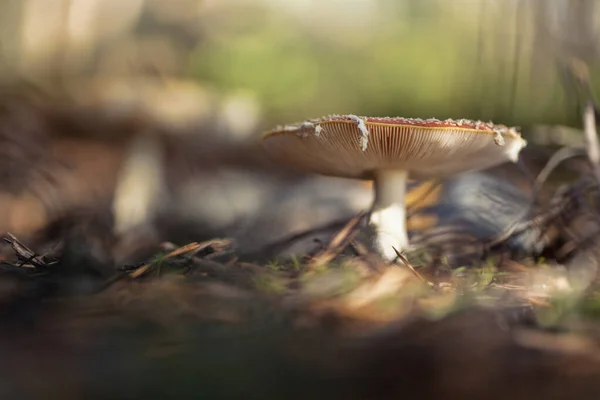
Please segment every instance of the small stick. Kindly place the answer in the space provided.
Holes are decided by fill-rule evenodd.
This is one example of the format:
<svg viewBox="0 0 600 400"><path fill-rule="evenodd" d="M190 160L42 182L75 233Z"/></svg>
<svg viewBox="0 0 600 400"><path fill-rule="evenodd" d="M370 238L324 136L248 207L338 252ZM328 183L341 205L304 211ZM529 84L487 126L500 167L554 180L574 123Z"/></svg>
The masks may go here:
<svg viewBox="0 0 600 400"><path fill-rule="evenodd" d="M174 257L175 256L191 252L196 251L200 249L200 244L196 242L192 242L169 253L163 258L166 259ZM149 263L142 266L129 274L131 278L137 278L145 274L152 265L152 263Z"/></svg>
<svg viewBox="0 0 600 400"><path fill-rule="evenodd" d="M402 261L404 265L408 267L416 277L429 286L433 286L433 283L432 283L427 280L419 273L416 270L404 255L400 252L394 247L392 247L395 252L400 260Z"/></svg>
<svg viewBox="0 0 600 400"><path fill-rule="evenodd" d="M291 246L297 242L306 238L312 235L317 235L335 229L342 229L347 223L347 218L343 218L315 228L311 228L301 232L293 234L284 238L268 244L257 250L247 254L243 254L244 258L254 258L259 255L277 253Z"/></svg>
<svg viewBox="0 0 600 400"><path fill-rule="evenodd" d="M355 239L354 239L349 243L352 247L356 254L356 255L366 257L369 253L369 251L367 247L360 242Z"/></svg>
<svg viewBox="0 0 600 400"><path fill-rule="evenodd" d="M7 233L4 238L4 241L10 244L12 248L17 255L20 260L30 263L34 266L38 268L43 268L47 266L47 263L33 251L26 246L18 240L15 236L10 233Z"/></svg>
<svg viewBox="0 0 600 400"><path fill-rule="evenodd" d="M345 225L343 229L338 232L329 243L326 248L314 256L307 265L307 269L313 269L317 266L326 264L332 261L336 256L340 254L347 245L353 240L357 233L356 228L365 214L364 212L361 212L354 217Z"/></svg>
<svg viewBox="0 0 600 400"><path fill-rule="evenodd" d="M193 257L200 253L211 250L211 253L220 253L229 247L232 243L232 239L215 239L199 243L193 242L172 251L162 258L165 260L184 254L189 254ZM147 263L129 274L131 278L137 278L145 274L152 265L152 263Z"/></svg>
<svg viewBox="0 0 600 400"><path fill-rule="evenodd" d="M528 297L527 299L532 305L542 307L550 307L553 305L548 302L534 297Z"/></svg>

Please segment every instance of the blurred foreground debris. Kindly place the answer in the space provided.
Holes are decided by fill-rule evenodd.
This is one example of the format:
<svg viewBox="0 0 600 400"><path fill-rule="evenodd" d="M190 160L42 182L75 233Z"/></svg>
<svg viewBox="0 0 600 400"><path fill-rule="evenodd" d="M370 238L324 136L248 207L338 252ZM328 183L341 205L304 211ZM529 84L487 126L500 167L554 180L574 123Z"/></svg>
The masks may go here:
<svg viewBox="0 0 600 400"><path fill-rule="evenodd" d="M71 297L65 292L37 290L38 302L25 302L14 286L7 286L7 264L0 264L0 280L3 284L0 344L4 361L0 367L3 395L9 398L84 396L142 398L158 391L166 396L252 397L269 398L393 398L409 395L421 398L524 399L539 395L557 398L596 398L600 373L600 310L596 283L583 288L571 284L568 271L559 265L499 263L439 274L416 265L420 278L405 265L385 265L367 254L353 255L347 252L325 258L260 265L244 263L226 251L231 241L221 240L190 244L180 248L166 242L157 256L142 266L124 266L120 279L98 291ZM18 258L40 259L36 252L9 236ZM57 279L65 265L58 253L58 263L39 262L33 269L54 270ZM336 243L358 228L354 221L324 248L338 253ZM9 317L17 312L32 315L29 325ZM356 238L342 247L361 246ZM455 368L459 364L469 365L469 372ZM35 375L36 385L24 384ZM53 283L36 279L41 286Z"/></svg>

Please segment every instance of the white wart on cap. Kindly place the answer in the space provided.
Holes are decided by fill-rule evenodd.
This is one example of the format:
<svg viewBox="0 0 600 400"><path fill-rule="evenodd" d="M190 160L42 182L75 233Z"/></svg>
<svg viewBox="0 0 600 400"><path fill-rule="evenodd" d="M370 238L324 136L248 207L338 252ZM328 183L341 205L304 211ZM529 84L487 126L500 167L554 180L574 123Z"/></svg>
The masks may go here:
<svg viewBox="0 0 600 400"><path fill-rule="evenodd" d="M467 171L484 169L507 162L517 162L521 150L527 143L514 128L478 121L464 120L449 120L377 117L359 117L352 115L334 115L297 124L279 127L265 134L262 139L263 146L274 160L299 170L330 176L374 180L375 198L369 221L376 231L375 244L384 259L393 260L396 256L392 246L401 251L408 247L405 216L405 191L407 178L440 178Z"/></svg>

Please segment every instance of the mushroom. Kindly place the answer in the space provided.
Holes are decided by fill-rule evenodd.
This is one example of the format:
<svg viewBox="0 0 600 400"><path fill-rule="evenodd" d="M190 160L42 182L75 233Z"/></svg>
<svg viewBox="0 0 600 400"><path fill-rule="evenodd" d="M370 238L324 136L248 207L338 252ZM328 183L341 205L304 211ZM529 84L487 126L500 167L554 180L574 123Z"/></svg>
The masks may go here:
<svg viewBox="0 0 600 400"><path fill-rule="evenodd" d="M408 177L416 179L442 178L462 172L484 169L510 161L517 163L521 149L527 144L515 128L478 121L464 120L446 120L391 117L358 117L354 115L334 115L291 125L281 126L264 134L262 143L269 155L278 162L302 171L329 176L368 180L374 180L374 201L369 217L369 223L375 231L374 244L376 249L385 260L392 261L397 257L394 247L399 251L406 250L409 245L406 223L405 193Z"/></svg>

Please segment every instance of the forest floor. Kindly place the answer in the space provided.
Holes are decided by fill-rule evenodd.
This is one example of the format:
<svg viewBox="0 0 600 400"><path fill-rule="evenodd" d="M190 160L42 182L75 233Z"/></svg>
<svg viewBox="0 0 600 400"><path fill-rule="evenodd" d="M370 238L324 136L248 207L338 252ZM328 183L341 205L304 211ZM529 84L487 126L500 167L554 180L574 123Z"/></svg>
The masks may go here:
<svg viewBox="0 0 600 400"><path fill-rule="evenodd" d="M107 279L86 266L72 266L58 258L43 257L13 236L6 236L15 256L2 262L0 281L0 355L0 397L4 399L159 398L355 399L395 398L408 394L423 399L493 399L560 398L597 399L600 392L600 287L595 280L595 264L591 258L576 258L569 268L540 258L515 260L493 251L477 267L449 268L442 260L433 265L424 254L414 252L403 255L393 264L384 263L357 240L358 216L350 222L315 254L279 263L254 264L238 260L231 240L219 239L180 247L166 242L146 264L121 267Z"/></svg>

